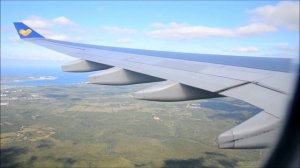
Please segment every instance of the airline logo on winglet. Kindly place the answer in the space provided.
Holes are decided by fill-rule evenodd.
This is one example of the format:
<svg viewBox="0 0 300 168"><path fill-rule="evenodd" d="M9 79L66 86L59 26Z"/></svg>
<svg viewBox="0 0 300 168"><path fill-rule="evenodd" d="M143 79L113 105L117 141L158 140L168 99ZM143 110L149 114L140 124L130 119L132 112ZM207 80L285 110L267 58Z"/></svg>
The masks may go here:
<svg viewBox="0 0 300 168"><path fill-rule="evenodd" d="M19 32L21 35L25 37L29 35L32 31L31 29L25 29L27 30L21 29L20 28Z"/></svg>
<svg viewBox="0 0 300 168"><path fill-rule="evenodd" d="M25 39L36 38L34 39L40 38L44 38L43 36L38 33L33 29L24 24L25 23L19 22L15 22L14 25L21 39Z"/></svg>

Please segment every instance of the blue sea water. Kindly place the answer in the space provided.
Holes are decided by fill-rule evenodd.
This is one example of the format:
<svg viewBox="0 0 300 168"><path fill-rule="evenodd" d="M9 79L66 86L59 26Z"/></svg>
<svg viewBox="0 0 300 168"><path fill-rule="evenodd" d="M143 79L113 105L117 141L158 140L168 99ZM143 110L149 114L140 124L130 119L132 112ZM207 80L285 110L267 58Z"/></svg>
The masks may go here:
<svg viewBox="0 0 300 168"><path fill-rule="evenodd" d="M49 67L37 66L27 66L29 67L23 66L2 66L1 69L1 79L10 78L18 79L18 78L22 79L30 77L35 77L52 76L56 78L57 79L51 80L27 80L20 82L2 82L1 85L12 86L37 86L58 85L70 84L86 82L88 81L88 76L97 72L89 73L73 73L63 72L61 69L60 65L56 65L54 66Z"/></svg>

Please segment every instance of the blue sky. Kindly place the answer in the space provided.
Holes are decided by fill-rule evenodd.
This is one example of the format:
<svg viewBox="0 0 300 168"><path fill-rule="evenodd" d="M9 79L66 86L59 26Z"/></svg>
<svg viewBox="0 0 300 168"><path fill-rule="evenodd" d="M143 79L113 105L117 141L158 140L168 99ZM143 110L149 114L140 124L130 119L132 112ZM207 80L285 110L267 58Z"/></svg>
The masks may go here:
<svg viewBox="0 0 300 168"><path fill-rule="evenodd" d="M47 37L62 40L102 45L161 50L201 53L237 55L277 57L299 57L299 1L215 1L193 1L163 2L159 1L149 2L126 1L116 2L78 1L74 2L70 1L48 1L44 2L28 1L1 1L1 61L9 63L13 62L38 64L42 62L47 65L73 60L73 58L19 40L12 23L21 20Z"/></svg>

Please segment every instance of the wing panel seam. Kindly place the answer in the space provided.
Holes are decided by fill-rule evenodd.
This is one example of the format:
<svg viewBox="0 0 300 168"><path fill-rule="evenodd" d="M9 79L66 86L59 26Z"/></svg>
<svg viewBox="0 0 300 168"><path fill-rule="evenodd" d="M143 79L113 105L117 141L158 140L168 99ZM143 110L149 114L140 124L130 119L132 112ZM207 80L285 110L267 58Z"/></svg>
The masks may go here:
<svg viewBox="0 0 300 168"><path fill-rule="evenodd" d="M237 85L232 86L219 90L214 92L221 94L219 93L221 93L225 91L229 90L242 86L252 83L252 82L247 81L247 82L242 83Z"/></svg>
<svg viewBox="0 0 300 168"><path fill-rule="evenodd" d="M274 91L278 93L284 94L287 95L289 94L285 92L274 88L269 87L258 82L251 82L254 84L261 87Z"/></svg>

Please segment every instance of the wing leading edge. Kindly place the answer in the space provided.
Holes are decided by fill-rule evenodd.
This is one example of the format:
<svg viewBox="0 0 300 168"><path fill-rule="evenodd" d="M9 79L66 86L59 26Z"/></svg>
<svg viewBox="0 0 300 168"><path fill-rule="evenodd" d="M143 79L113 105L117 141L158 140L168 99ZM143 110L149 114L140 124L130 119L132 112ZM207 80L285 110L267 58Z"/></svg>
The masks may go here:
<svg viewBox="0 0 300 168"><path fill-rule="evenodd" d="M263 148L272 145L271 140L278 131L280 125L289 102L293 81L295 75L290 73L292 60L287 58L263 58L199 54L144 50L90 45L47 39L19 21L15 26L21 38L30 42L73 57L79 58L79 60L63 66L62 69L69 72L85 72L102 70L97 74L89 77L89 83L108 85L124 85L163 81L156 86L134 93L134 97L138 99L157 101L179 101L220 97L226 96L235 98L249 103L262 109L262 112L229 130L219 135L217 142L220 148Z"/></svg>

